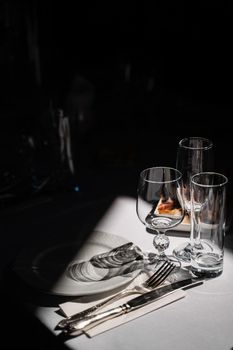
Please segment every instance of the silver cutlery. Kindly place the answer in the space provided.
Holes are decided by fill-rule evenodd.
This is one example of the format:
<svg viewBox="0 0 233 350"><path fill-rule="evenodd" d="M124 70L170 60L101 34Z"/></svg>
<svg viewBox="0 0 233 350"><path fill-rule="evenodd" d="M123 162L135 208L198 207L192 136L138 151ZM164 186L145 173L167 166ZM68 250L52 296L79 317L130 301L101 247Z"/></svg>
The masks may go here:
<svg viewBox="0 0 233 350"><path fill-rule="evenodd" d="M142 294L151 290L157 287L162 283L175 268L175 264L174 264L169 261L165 261L154 273L151 277L150 277L143 283L132 288L125 289L105 300L81 312L77 313L70 317L64 319L59 322L56 328L63 329L73 322L82 319L87 316L99 310L105 306L123 297L128 295L137 293Z"/></svg>
<svg viewBox="0 0 233 350"><path fill-rule="evenodd" d="M153 302L163 297L173 293L180 288L184 290L190 288L203 284L203 280L199 278L191 278L189 279L183 280L169 284L159 288L143 294L119 306L103 312L101 313L90 315L78 320L71 323L64 329L64 333L70 336L75 336L79 335L88 330L110 319L117 317L135 310L140 308Z"/></svg>

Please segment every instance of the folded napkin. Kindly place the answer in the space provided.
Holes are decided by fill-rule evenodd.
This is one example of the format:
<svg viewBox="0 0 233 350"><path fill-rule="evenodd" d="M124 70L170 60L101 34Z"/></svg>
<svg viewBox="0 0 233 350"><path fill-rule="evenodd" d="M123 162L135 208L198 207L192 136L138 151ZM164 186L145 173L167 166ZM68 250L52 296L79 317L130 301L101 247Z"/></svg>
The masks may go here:
<svg viewBox="0 0 233 350"><path fill-rule="evenodd" d="M171 303L182 298L186 295L186 292L182 290L178 290L174 292L143 307L126 314L120 316L109 320L88 330L84 333L89 337L92 337L99 334L128 322L137 318ZM91 301L87 302L88 299L85 297L80 297L71 302L66 302L59 305L60 309L67 318L90 307L109 297L96 301ZM133 295L131 294L112 303L99 310L101 312L114 307L121 305L131 299L140 294L135 294ZM127 288L133 287L133 285L137 284L137 279L140 277L137 277Z"/></svg>
<svg viewBox="0 0 233 350"><path fill-rule="evenodd" d="M135 245L131 242L129 242L104 253L95 255L86 261L74 261L69 264L67 268L67 275L74 280L84 282L88 282L99 281L109 279L116 276L130 275L133 271L140 270L144 267L146 263L144 260L143 254L140 248ZM149 258L146 264L150 264Z"/></svg>

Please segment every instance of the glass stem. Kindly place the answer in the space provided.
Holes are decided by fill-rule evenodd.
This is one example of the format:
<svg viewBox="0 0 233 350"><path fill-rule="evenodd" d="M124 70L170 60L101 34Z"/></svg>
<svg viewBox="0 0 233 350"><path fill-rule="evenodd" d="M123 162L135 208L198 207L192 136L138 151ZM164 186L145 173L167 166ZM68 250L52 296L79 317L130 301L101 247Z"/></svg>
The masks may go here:
<svg viewBox="0 0 233 350"><path fill-rule="evenodd" d="M158 231L158 232L155 236L153 240L153 244L157 251L158 251L159 257L165 257L165 251L169 246L170 242L169 238L165 235L165 231Z"/></svg>

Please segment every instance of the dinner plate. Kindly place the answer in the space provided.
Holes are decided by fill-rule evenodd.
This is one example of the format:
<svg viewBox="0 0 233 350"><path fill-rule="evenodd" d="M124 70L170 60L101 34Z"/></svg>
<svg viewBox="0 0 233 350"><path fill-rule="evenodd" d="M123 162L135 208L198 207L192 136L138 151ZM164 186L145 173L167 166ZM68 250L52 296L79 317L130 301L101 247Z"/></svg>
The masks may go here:
<svg viewBox="0 0 233 350"><path fill-rule="evenodd" d="M90 237L81 248L77 242L70 242L65 244L53 246L33 253L33 250L28 249L21 253L15 264L14 269L19 276L30 285L44 292L55 295L72 296L91 295L110 291L130 283L138 274L140 270L135 270L129 274L113 277L106 280L86 282L78 281L71 279L66 271L68 264L75 261L79 262L84 261L88 261L92 256L110 251L114 248L129 242L123 237L99 231L94 231Z"/></svg>
<svg viewBox="0 0 233 350"><path fill-rule="evenodd" d="M172 228L172 231L174 231L189 232L190 230L190 222L188 217L186 215L184 219L179 225L176 225L178 226Z"/></svg>
<svg viewBox="0 0 233 350"><path fill-rule="evenodd" d="M177 226L171 229L174 231L189 232L190 230L190 224L186 223L182 223Z"/></svg>

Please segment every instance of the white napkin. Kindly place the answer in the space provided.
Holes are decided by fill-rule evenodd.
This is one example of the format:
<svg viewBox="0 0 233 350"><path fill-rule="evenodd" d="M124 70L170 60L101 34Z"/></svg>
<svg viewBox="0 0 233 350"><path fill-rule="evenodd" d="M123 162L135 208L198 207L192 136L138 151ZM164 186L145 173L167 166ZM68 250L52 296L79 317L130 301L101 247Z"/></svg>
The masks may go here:
<svg viewBox="0 0 233 350"><path fill-rule="evenodd" d="M90 329L84 333L89 337L92 337L96 335L104 332L118 326L135 319L141 316L165 306L173 302L182 298L186 295L186 292L182 290L178 290L156 301L122 316L116 317ZM80 312L107 298L104 298L98 301L84 302L85 297L81 297L71 302L66 302L59 305L60 309L66 317L69 317L76 313ZM101 312L114 307L121 305L139 294L130 295L112 303L98 311Z"/></svg>

